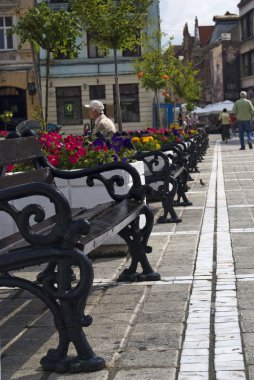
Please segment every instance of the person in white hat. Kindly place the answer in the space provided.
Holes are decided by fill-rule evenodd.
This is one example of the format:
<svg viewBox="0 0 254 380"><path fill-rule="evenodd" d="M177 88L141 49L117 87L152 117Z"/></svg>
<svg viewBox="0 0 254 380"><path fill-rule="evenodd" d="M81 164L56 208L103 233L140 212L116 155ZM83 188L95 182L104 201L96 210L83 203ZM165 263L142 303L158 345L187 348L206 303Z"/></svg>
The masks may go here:
<svg viewBox="0 0 254 380"><path fill-rule="evenodd" d="M84 105L84 107L88 109L88 112L89 118L95 122L94 133L100 132L105 138L111 138L114 132L115 133L116 132L116 128L112 120L107 117L104 113L104 107L103 103L97 100L92 100L89 105Z"/></svg>

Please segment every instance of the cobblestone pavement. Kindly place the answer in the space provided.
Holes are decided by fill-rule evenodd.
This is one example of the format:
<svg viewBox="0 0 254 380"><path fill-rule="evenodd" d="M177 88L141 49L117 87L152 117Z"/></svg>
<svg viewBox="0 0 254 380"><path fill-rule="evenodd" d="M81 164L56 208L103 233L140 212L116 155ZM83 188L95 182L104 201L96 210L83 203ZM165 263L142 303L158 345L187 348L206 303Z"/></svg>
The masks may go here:
<svg viewBox="0 0 254 380"><path fill-rule="evenodd" d="M240 151L237 136L226 144L220 142L218 135L210 135L210 146L204 160L199 165L200 173L193 174L188 196L194 206L176 209L183 222L179 224L155 224L149 243L153 248L150 258L151 264L161 273L162 281L153 283L116 284L115 279L125 262L124 257L94 259L95 281L86 311L93 316L94 322L86 331L90 343L96 353L106 359L107 369L91 374L63 375L42 372L38 361L48 349L54 347L57 338L51 316L40 302L25 292L7 289L0 292L0 316L2 355L2 380L12 379L49 380L64 378L94 380L126 380L130 379L149 380L228 380L245 379L254 380L254 192L254 159L253 150ZM152 205L156 218L162 213L159 203ZM40 268L33 268L24 275L33 276ZM200 185L201 178L205 186Z"/></svg>

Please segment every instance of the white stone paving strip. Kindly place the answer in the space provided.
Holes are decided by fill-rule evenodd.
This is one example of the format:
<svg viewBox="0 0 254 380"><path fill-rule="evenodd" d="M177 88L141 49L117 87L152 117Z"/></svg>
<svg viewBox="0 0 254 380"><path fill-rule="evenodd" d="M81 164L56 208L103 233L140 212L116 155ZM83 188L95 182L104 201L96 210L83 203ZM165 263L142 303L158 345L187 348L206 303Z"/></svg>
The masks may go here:
<svg viewBox="0 0 254 380"><path fill-rule="evenodd" d="M237 308L236 279L232 251L229 224L229 220L224 183L221 151L219 147L218 154L217 189L217 263L216 270L217 280L216 285L215 316L215 324L214 328L215 334L215 363L216 379L246 379L244 362Z"/></svg>
<svg viewBox="0 0 254 380"><path fill-rule="evenodd" d="M190 297L189 312L187 322L180 363L180 367L178 376L178 380L195 380L200 379L205 380L209 380L209 358L210 336L210 321L211 307L212 285L213 259L215 218L216 196L217 157L218 146L216 145L213 158L212 170L208 186L206 203L204 211L203 220L197 254L196 265L194 275L192 292ZM199 353L202 349L202 355Z"/></svg>

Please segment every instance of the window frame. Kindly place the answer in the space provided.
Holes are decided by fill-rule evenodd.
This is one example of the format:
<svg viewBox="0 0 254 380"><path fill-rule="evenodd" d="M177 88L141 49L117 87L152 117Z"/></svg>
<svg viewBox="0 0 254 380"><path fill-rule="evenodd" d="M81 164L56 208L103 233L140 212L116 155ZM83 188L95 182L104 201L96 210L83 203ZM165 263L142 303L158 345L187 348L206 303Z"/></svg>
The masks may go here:
<svg viewBox="0 0 254 380"><path fill-rule="evenodd" d="M90 33L86 31L87 52L87 55L88 59L101 58L105 58L107 54L99 52L99 48L91 41L92 38Z"/></svg>
<svg viewBox="0 0 254 380"><path fill-rule="evenodd" d="M0 31L3 31L3 43L4 47L2 49L0 45L0 52L7 51L13 51L15 48L15 44L14 37L15 36L11 35L8 36L6 32L14 26L14 17L10 15L1 15L0 18L1 19L3 20L3 26L0 26ZM11 24L10 26L6 26L6 19L9 18L11 19ZM12 43L12 47L8 48L8 38L10 38Z"/></svg>

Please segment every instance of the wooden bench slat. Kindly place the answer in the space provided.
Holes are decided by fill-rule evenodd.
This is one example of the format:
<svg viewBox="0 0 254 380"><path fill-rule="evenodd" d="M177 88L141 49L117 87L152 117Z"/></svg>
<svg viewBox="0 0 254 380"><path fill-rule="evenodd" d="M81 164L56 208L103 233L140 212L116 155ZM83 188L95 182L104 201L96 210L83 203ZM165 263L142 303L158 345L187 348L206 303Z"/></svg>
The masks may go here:
<svg viewBox="0 0 254 380"><path fill-rule="evenodd" d="M27 137L25 138L18 138L2 140L1 142L0 159L0 166L2 166L32 160L43 156L41 145L36 137Z"/></svg>
<svg viewBox="0 0 254 380"><path fill-rule="evenodd" d="M38 169L33 171L27 172L18 173L10 175L5 176L0 178L0 189L5 189L3 188L11 187L27 183L35 182L38 183L44 182L42 183L53 183L54 178L53 177L51 172L49 168L44 168L42 169Z"/></svg>

